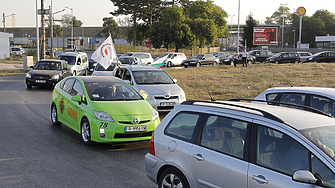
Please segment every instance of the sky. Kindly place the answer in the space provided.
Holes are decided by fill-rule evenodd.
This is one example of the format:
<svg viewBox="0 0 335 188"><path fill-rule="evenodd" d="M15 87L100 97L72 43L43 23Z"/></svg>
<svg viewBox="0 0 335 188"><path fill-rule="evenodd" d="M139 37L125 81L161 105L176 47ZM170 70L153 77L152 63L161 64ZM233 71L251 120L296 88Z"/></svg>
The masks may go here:
<svg viewBox="0 0 335 188"><path fill-rule="evenodd" d="M226 20L228 24L237 24L239 19L239 24L245 24L245 18L251 13L255 19L262 23L276 11L283 4L291 9L291 11L295 10L299 7L305 7L307 16L314 15L315 11L323 9L335 14L335 1L329 0L296 0L292 1L286 0L279 1L265 0L214 0L214 4L218 5L230 15ZM54 13L62 10L66 6L72 8L75 17L83 22L83 26L102 26L104 17L112 17L112 15L108 13L116 9L110 0L44 0L45 8L48 9L52 2ZM12 14L15 14L16 23L16 27L32 27L36 26L36 1L39 10L41 6L41 0L15 0L11 1L5 0L0 0L0 6L1 20L3 20L3 13L5 13L6 22L6 27L12 27L14 26ZM71 9L64 9L66 10L55 14L55 19L60 19L63 14L71 14ZM238 16L238 5L240 1L240 16ZM118 16L113 18L117 20ZM3 23L1 23L1 28L3 27Z"/></svg>

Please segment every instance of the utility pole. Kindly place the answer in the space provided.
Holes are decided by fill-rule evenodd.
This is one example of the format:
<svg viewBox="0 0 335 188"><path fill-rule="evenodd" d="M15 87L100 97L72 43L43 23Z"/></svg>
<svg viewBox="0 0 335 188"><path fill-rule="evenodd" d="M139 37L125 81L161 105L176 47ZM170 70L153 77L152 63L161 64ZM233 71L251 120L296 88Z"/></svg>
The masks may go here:
<svg viewBox="0 0 335 188"><path fill-rule="evenodd" d="M50 10L49 14L50 30L51 31L50 34L51 41L49 42L51 42L50 57L51 59L55 58L52 56L54 56L53 51L53 19L52 4L52 0L51 1L51 6L49 6L49 12Z"/></svg>
<svg viewBox="0 0 335 188"><path fill-rule="evenodd" d="M3 13L3 26L4 32L6 32L5 23L5 13Z"/></svg>
<svg viewBox="0 0 335 188"><path fill-rule="evenodd" d="M42 41L41 52L41 59L45 59L45 24L44 9L44 0L41 0L41 14L42 30L42 36L41 43Z"/></svg>

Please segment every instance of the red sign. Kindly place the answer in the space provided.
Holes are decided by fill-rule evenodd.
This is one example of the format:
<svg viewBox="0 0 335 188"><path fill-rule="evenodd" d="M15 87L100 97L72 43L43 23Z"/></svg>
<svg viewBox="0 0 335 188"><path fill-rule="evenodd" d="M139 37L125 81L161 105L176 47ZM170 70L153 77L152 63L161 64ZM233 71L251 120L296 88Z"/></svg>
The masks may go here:
<svg viewBox="0 0 335 188"><path fill-rule="evenodd" d="M255 27L254 30L253 41L254 45L277 45L277 27Z"/></svg>

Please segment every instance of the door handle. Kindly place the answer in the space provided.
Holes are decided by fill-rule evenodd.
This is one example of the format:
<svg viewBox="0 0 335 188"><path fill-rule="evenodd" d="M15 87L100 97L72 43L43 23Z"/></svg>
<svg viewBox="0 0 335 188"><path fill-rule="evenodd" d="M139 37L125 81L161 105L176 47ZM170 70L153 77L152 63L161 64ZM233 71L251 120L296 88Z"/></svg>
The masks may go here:
<svg viewBox="0 0 335 188"><path fill-rule="evenodd" d="M267 181L263 175L256 175L258 176L254 175L253 174L252 179L253 179L257 181L257 183L262 184L268 184L268 179Z"/></svg>
<svg viewBox="0 0 335 188"><path fill-rule="evenodd" d="M193 157L198 161L204 161L204 159L201 154L193 154Z"/></svg>

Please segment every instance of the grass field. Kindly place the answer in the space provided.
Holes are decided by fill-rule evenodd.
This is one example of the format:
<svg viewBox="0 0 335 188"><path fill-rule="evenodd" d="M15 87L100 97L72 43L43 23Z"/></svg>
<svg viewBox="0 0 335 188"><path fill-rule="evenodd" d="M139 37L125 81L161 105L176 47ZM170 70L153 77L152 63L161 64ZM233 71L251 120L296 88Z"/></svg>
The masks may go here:
<svg viewBox="0 0 335 188"><path fill-rule="evenodd" d="M173 78L177 79L178 85L182 87L186 94L186 98L189 100L210 100L210 95L217 100L227 100L233 98L254 98L266 89L273 87L283 87L298 86L329 87L335 87L335 64L317 63L306 63L302 64L253 64L245 68L238 64L236 68L228 65L221 65L216 67L208 66L180 69L165 69L166 72Z"/></svg>

